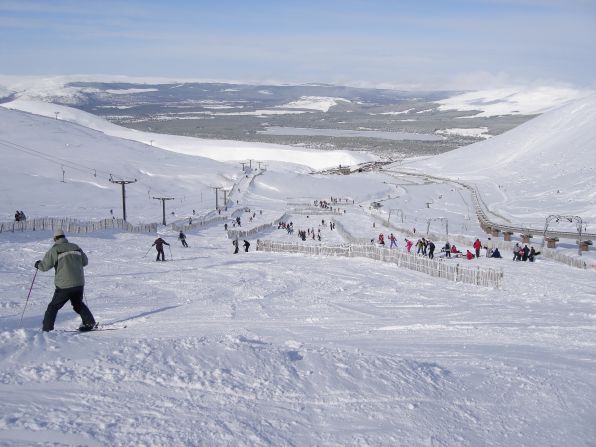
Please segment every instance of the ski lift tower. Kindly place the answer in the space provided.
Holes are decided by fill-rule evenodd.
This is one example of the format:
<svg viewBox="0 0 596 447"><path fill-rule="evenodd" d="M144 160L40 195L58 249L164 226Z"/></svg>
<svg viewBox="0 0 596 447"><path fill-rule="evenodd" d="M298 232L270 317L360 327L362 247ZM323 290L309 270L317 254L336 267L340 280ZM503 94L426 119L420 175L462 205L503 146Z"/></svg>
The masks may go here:
<svg viewBox="0 0 596 447"><path fill-rule="evenodd" d="M445 232L447 239L449 234L448 231L448 218L440 217L438 218L431 218L427 219L427 227L426 234L428 235L431 223L431 222L435 221L439 221L444 223L445 225Z"/></svg>
<svg viewBox="0 0 596 447"><path fill-rule="evenodd" d="M582 232L583 222L581 217L577 216L553 215L549 215L546 219L544 228L542 245L543 247L547 238L546 236L550 224L553 220L558 224L561 220L565 220L570 223L575 222L578 234L578 255L582 256L581 244L582 240Z"/></svg>
<svg viewBox="0 0 596 447"><path fill-rule="evenodd" d="M127 218L126 213L126 202L125 185L137 182L137 179L131 180L114 180L110 174L110 179L108 180L112 183L116 184L120 184L122 187L122 197L123 215L123 219L125 222Z"/></svg>

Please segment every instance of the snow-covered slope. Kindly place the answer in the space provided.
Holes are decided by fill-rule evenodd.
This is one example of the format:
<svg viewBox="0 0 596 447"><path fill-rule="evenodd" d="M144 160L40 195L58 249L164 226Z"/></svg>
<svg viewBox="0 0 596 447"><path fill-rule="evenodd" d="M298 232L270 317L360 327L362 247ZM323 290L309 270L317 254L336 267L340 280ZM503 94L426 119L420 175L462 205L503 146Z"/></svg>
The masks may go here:
<svg viewBox="0 0 596 447"><path fill-rule="evenodd" d="M127 218L133 222L161 222L161 207L153 197L175 197L167 205L168 212L175 212L177 216L190 216L194 210L204 213L215 208L214 187L231 188L235 181L243 176L240 164L219 162L196 155L186 155L130 140L109 136L104 133L65 120L45 117L0 107L0 152L3 162L0 166L3 200L1 221L11 220L15 210L24 210L31 216L46 216L75 217L85 219L111 217L108 210L113 209L117 217L121 215L120 186L109 182L110 174L116 179L137 179L138 183L127 186ZM283 202L288 198L303 195L318 197L321 191L339 196L345 194L362 201L389 190L388 186L374 176L351 181L347 178L337 177L333 178L312 176L304 165L314 158L326 163L324 153L312 153L303 151L293 153L298 164L279 162L268 163L274 170L266 179L257 181L256 194ZM61 112L70 113L80 121L101 129L111 129L115 134L122 130L125 135L129 135L128 131L91 115L68 108L60 108ZM220 205L223 199L220 191Z"/></svg>
<svg viewBox="0 0 596 447"><path fill-rule="evenodd" d="M596 121L596 94L590 94L537 117L497 137L407 165L422 171L469 181L478 185L486 202L492 209L510 218L530 222L543 222L548 214L578 214L587 221L596 222Z"/></svg>
<svg viewBox="0 0 596 447"><path fill-rule="evenodd" d="M153 196L176 197L176 202L167 204L170 211L200 209L212 209L214 193L210 186L231 187L240 172L237 167L205 158L174 153L133 141L111 137L97 131L67 122L0 108L0 152L3 161L0 165L0 175L2 179L3 221L11 216L4 213L22 209L35 216L64 216L84 218L109 218L111 208L120 216L120 186L109 182L110 174L116 179L138 179L137 183L128 186L126 192L128 198L127 213L130 221L154 222L159 220L160 208Z"/></svg>
<svg viewBox="0 0 596 447"><path fill-rule="evenodd" d="M77 109L45 102L22 99L18 99L8 103L0 104L4 107L28 112L76 123L102 132L108 135L138 141L171 151L191 155L196 155L222 161L243 161L249 159L264 161L275 161L302 164L313 169L323 169L340 165L352 165L376 159L368 153L348 151L317 151L272 144L219 140L207 140L196 138L152 133L139 131L118 126L96 116Z"/></svg>

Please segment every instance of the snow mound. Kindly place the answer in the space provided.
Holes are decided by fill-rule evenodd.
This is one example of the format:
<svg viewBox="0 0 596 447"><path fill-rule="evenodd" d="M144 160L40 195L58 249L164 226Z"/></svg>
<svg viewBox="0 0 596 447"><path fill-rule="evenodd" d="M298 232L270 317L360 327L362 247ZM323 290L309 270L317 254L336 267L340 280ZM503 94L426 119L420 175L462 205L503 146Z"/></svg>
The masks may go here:
<svg viewBox="0 0 596 447"><path fill-rule="evenodd" d="M300 99L278 107L283 108L292 108L307 109L316 110L324 112L328 112L329 108L336 106L340 102L350 103L348 99L328 97L306 96L300 97Z"/></svg>
<svg viewBox="0 0 596 447"><path fill-rule="evenodd" d="M488 127L481 127L479 128L459 128L441 129L436 131L435 133L441 135L458 135L472 137L483 138L487 139L492 137L488 132Z"/></svg>

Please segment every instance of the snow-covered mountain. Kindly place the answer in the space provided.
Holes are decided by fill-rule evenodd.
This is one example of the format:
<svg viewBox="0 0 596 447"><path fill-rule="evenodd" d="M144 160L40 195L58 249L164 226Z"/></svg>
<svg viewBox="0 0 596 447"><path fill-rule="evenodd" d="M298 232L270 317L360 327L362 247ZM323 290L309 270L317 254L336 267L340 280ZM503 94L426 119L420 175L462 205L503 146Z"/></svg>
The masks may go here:
<svg viewBox="0 0 596 447"><path fill-rule="evenodd" d="M98 321L111 324L109 331L82 334L66 332L77 327L80 318L66 305L59 313L54 333L38 330L53 289L53 272L35 272L33 265L51 245L49 231L0 232L0 446L113 445L305 446L309 445L416 446L541 445L591 446L596 436L596 379L593 366L596 350L594 270L575 269L539 256L536 262L511 262L511 258L443 259L445 265L503 270L502 290L452 282L374 259L254 252L254 238L249 251L235 254L222 224L188 231L189 248L181 248L172 229L160 228L159 235L168 240L167 262L155 262L151 246L157 235L115 231L66 235L89 255L84 298ZM284 155L242 187L228 214L242 217L243 228L265 224L265 230L253 237L296 243L297 235L266 225L286 213L297 230L312 229L313 238L303 243L316 246L315 231L327 246L347 243L343 233L329 226L331 218L364 240L395 231L400 252L409 233L387 226L389 219L421 236L431 220L449 216L450 237L463 234L488 240L470 214L470 195L448 182L429 182L424 173L456 177L478 183L486 200L516 220L549 212L555 200L540 201L540 189L557 186L567 198L556 203L565 211L589 214L594 197L594 95L549 112L508 133L449 154L404 165L421 176L399 175L404 166L348 175L312 175L311 164L334 165L342 155L289 148L252 147L260 161L282 149ZM120 189L108 181L109 175L140 180L126 188L130 220L156 222L161 216L161 206L152 196L176 196L167 206L180 218L214 209L214 186L228 186L246 178L237 162L224 162L219 150L237 151L242 160L249 157L241 144L222 149L217 142L184 140L132 132L70 108L20 99L14 105L48 116L0 107L0 155L1 221L20 208L31 217L50 215L94 219L119 213ZM303 209L317 199L333 200L344 212L317 215ZM384 204L378 215L368 209L373 199ZM164 139L167 150L152 145L149 139ZM544 156L561 162L560 172Z"/></svg>
<svg viewBox="0 0 596 447"><path fill-rule="evenodd" d="M510 219L523 222L542 223L548 214L578 214L589 222L596 223L596 111L596 94L592 93L561 106L529 121L495 138L460 148L450 152L404 165L429 173L465 180L478 186L485 201L491 209Z"/></svg>

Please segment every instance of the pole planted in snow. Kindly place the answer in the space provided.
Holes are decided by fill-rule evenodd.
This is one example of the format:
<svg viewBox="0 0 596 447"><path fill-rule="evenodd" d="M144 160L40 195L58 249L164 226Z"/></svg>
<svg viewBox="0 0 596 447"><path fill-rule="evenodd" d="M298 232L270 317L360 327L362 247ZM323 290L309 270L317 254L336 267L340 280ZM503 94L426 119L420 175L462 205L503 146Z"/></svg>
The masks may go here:
<svg viewBox="0 0 596 447"><path fill-rule="evenodd" d="M38 269L36 267L36 270L27 296L25 305L21 316L20 323L21 325L23 320L24 315L31 293L36 277L37 273L38 273Z"/></svg>

